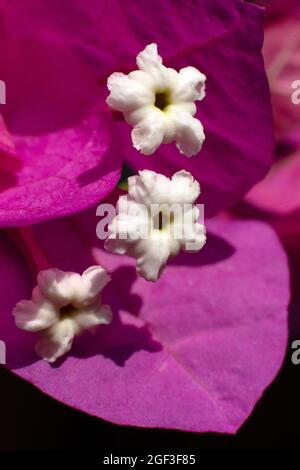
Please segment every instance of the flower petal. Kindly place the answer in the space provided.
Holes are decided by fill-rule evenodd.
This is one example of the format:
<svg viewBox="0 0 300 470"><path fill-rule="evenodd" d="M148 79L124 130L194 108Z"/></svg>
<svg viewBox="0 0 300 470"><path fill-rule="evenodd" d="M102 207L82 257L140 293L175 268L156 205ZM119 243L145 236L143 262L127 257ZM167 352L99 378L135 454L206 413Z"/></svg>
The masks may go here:
<svg viewBox="0 0 300 470"><path fill-rule="evenodd" d="M190 173L184 170L181 170L173 175L172 178L173 185L171 185L173 190L173 196L172 198L174 203L191 204L195 203L200 193L200 186L198 181L196 181Z"/></svg>
<svg viewBox="0 0 300 470"><path fill-rule="evenodd" d="M12 312L16 323L17 327L26 331L37 332L50 327L57 322L59 315L53 304L46 299L41 293L39 288L35 288L33 292L33 296L32 300L22 300L18 302Z"/></svg>
<svg viewBox="0 0 300 470"><path fill-rule="evenodd" d="M263 54L270 86L275 132L277 139L285 139L291 131L299 126L299 107L294 104L293 94L297 94L296 88L293 90L292 85L299 77L300 45L299 29L300 13L300 6L298 2L291 6L284 0L284 11L277 10L281 15L274 19L271 15L272 11L276 12L276 2L272 2L267 10L267 16L265 24L265 37L263 50Z"/></svg>
<svg viewBox="0 0 300 470"><path fill-rule="evenodd" d="M67 319L57 323L53 327L46 331L42 338L38 341L35 347L36 353L43 359L51 363L53 363L60 357L64 355L69 352L72 346L73 341L76 330L76 326L73 320Z"/></svg>
<svg viewBox="0 0 300 470"><path fill-rule="evenodd" d="M173 94L174 100L181 102L193 102L196 100L202 100L205 96L205 88L206 76L194 67L190 66L183 68L179 71L179 75L178 86L176 90Z"/></svg>
<svg viewBox="0 0 300 470"><path fill-rule="evenodd" d="M5 82L10 94L6 104L3 108L3 117L13 139L16 154L20 161L20 168L7 174L7 183L0 193L0 226L23 225L76 212L92 205L108 194L118 181L120 173L121 159L111 117L108 111L102 104L97 79L73 51L65 46L33 35L22 39L1 37L0 53L1 57L1 77Z"/></svg>
<svg viewBox="0 0 300 470"><path fill-rule="evenodd" d="M123 252L124 240L127 240L130 244L130 240L135 240L138 233L148 233L149 227L149 215L147 207L145 205L137 203L124 195L119 198L117 205L117 210L118 214L109 225L109 237L105 242L114 247L113 251L120 253L119 249ZM117 247L114 239L118 239Z"/></svg>
<svg viewBox="0 0 300 470"><path fill-rule="evenodd" d="M85 296L86 300L86 305L88 305L95 300L104 287L111 281L111 277L103 267L99 266L91 266L82 273L81 280L82 284L86 292Z"/></svg>
<svg viewBox="0 0 300 470"><path fill-rule="evenodd" d="M149 91L145 86L135 80L130 79L128 76L122 73L114 72L108 79L108 87L110 94L107 99L106 102L113 108L120 111L131 111L151 103L154 99L154 94Z"/></svg>
<svg viewBox="0 0 300 470"><path fill-rule="evenodd" d="M137 258L137 264L136 266L138 274L148 281L157 281L161 274L170 256L170 246L169 242L165 242L161 239L155 240L144 240L139 243L140 246L144 244L147 246L144 249L138 246L138 250L142 251L143 255ZM179 251L180 244L177 241L177 251Z"/></svg>
<svg viewBox="0 0 300 470"><path fill-rule="evenodd" d="M153 81L153 88L159 89L163 89L165 85L166 76L167 72L166 68L162 65L162 57L158 53L157 44L152 43L146 46L144 50L137 55L136 61L138 68L143 71L148 73L152 77Z"/></svg>
<svg viewBox="0 0 300 470"><path fill-rule="evenodd" d="M205 137L203 126L199 120L194 118L179 105L171 106L170 114L170 118L173 122L175 127L176 143L177 148L180 152L188 157L190 157L199 153L202 147Z"/></svg>
<svg viewBox="0 0 300 470"><path fill-rule="evenodd" d="M162 204L164 203L172 205L177 203L182 204L191 204L195 202L200 193L200 186L190 173L183 170L177 172L172 176L171 180L162 174L147 170L139 171L139 175L135 175L128 178L128 195L136 202L147 205L150 209L150 205L157 203Z"/></svg>
<svg viewBox="0 0 300 470"><path fill-rule="evenodd" d="M166 130L165 119L164 113L157 109L153 108L154 109L149 110L146 116L139 124L135 126L131 133L132 137L133 146L144 155L148 155L153 154L163 141Z"/></svg>
<svg viewBox="0 0 300 470"><path fill-rule="evenodd" d="M180 227L183 233L181 237L181 247L186 251L192 251L190 252L199 251L205 244L207 239L206 236L206 229L204 225L198 221L199 217L199 210L194 207L184 213L183 226L184 227ZM176 224L176 218L174 223ZM193 223L190 223L192 219ZM175 229L176 231L176 225Z"/></svg>
<svg viewBox="0 0 300 470"><path fill-rule="evenodd" d="M37 278L38 285L42 292L44 296L59 307L66 305L72 302L75 295L81 294L85 295L82 292L81 278L79 274L72 272L67 272L54 268L49 269L45 270L39 272Z"/></svg>
<svg viewBox="0 0 300 470"><path fill-rule="evenodd" d="M74 319L80 332L84 330L94 329L96 327L102 324L108 324L112 321L113 315L111 309L109 305L102 305L97 303L93 305L82 310L78 313L74 315Z"/></svg>
<svg viewBox="0 0 300 470"><path fill-rule="evenodd" d="M83 272L82 276L75 272L67 272L54 268L39 272L37 278L38 284L44 296L58 306L65 306L69 303L78 308L90 305L95 301L99 293L110 280L111 279L105 269L100 266L91 266Z"/></svg>
<svg viewBox="0 0 300 470"><path fill-rule="evenodd" d="M139 203L145 204L149 206L154 203L161 202L168 202L169 198L170 182L168 178L162 174L159 174L153 171L145 170L139 172L139 175L135 175L128 178L128 193L131 198L135 201Z"/></svg>
<svg viewBox="0 0 300 470"><path fill-rule="evenodd" d="M2 159L2 153L14 154L15 152L15 148L14 143L12 137L8 131L6 127L2 116L0 114L0 151L1 157ZM1 163L1 159L0 162L1 167Z"/></svg>
<svg viewBox="0 0 300 470"><path fill-rule="evenodd" d="M245 198L247 202L260 209L276 215L287 215L299 209L300 209L300 187L299 183L300 179L300 150L275 162L267 177L252 188Z"/></svg>
<svg viewBox="0 0 300 470"><path fill-rule="evenodd" d="M154 285L136 277L131 259L113 256L99 249L99 258L113 273L114 283L108 285L105 292L105 301L112 304L112 310L118 312L118 318L96 335L96 342L82 336L66 360L57 368L46 367L43 361L35 361L33 353L24 354L28 347L24 333L16 337L7 307L16 302L17 292L15 288L25 278L21 263L18 269L16 252L5 250L0 267L9 298L0 299L0 320L1 336L7 343L9 368L54 398L75 408L118 424L179 429L200 432L219 432L234 433L247 418L265 389L275 377L285 354L287 335L287 307L289 300L289 285L287 261L280 244L270 229L264 224L253 222L235 222L215 219L209 222L207 246L197 255L182 254L167 268L163 277ZM63 219L56 223L52 222L35 227L36 235L55 265L59 261L63 269L68 269L83 268L90 264L86 243L79 243L77 232L69 230L69 220ZM90 240L90 248L96 244L93 223L96 219L94 210L71 219L84 230L85 240ZM63 253L54 248L58 226L65 242ZM181 403L189 403L188 411ZM13 278L14 289L9 289ZM77 257L72 256L76 248Z"/></svg>

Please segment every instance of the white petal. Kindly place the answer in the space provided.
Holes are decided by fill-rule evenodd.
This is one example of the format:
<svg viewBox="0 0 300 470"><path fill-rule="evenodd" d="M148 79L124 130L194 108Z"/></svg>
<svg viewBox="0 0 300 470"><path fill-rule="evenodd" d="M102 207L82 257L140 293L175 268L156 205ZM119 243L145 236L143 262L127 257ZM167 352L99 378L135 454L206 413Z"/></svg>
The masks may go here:
<svg viewBox="0 0 300 470"><path fill-rule="evenodd" d="M65 272L55 268L46 270L39 273L37 278L39 286L44 296L54 303L58 308L70 304L79 308L93 303L95 299L104 286L110 281L110 277L102 267L98 266L92 266L85 271L82 275L72 272Z"/></svg>
<svg viewBox="0 0 300 470"><path fill-rule="evenodd" d="M45 360L51 363L55 362L57 359L65 354L71 349L77 326L73 321L69 319L65 319L46 331L41 339L36 343L35 350L38 355Z"/></svg>
<svg viewBox="0 0 300 470"><path fill-rule="evenodd" d="M118 214L112 221L109 225L109 238L132 239L136 239L135 235L138 233L147 235L149 223L148 218L148 211L145 205L137 203L130 198L126 196L122 196L119 201L117 206ZM121 202L124 200L124 203Z"/></svg>
<svg viewBox="0 0 300 470"><path fill-rule="evenodd" d="M97 303L87 308L83 309L79 312L75 314L73 319L76 323L78 328L77 334L85 330L89 330L94 328L102 324L108 324L112 321L113 315L110 306L106 305L102 305Z"/></svg>
<svg viewBox="0 0 300 470"><path fill-rule="evenodd" d="M139 175L135 175L128 178L128 193L131 198L136 201L142 204L146 205L150 207L150 204L168 202L169 198L170 190L170 180L165 176L156 172L148 170L142 170L144 171L139 171Z"/></svg>
<svg viewBox="0 0 300 470"><path fill-rule="evenodd" d="M77 298L76 292L73 296L73 305L76 306L76 305L81 306L89 305L94 302L99 294L106 285L111 281L111 277L103 267L99 266L91 266L83 272L81 277L82 281L82 292L85 292L83 297L79 294Z"/></svg>
<svg viewBox="0 0 300 470"><path fill-rule="evenodd" d="M42 295L38 287L33 290L33 300L23 300L17 303L12 313L15 318L15 322L17 327L26 331L35 332L43 330L53 325L58 321L59 313L55 308L56 307Z"/></svg>
<svg viewBox="0 0 300 470"><path fill-rule="evenodd" d="M146 118L147 118L149 111L153 110L154 104L154 102L152 107L152 104L149 108L149 105L145 106L129 111L124 112L124 117L125 121L133 126L136 126Z"/></svg>
<svg viewBox="0 0 300 470"><path fill-rule="evenodd" d="M158 53L157 46L154 42L146 47L143 51L139 53L136 60L138 68L146 73L151 76L153 85L153 90L163 90L168 84L168 75L167 68L163 65L161 56Z"/></svg>
<svg viewBox="0 0 300 470"><path fill-rule="evenodd" d="M132 137L133 146L142 153L146 155L153 154L163 141L166 128L166 119L164 113L158 109L153 107L147 114L147 116L136 126L134 128L131 133Z"/></svg>
<svg viewBox="0 0 300 470"><path fill-rule="evenodd" d="M136 59L136 62L139 69L147 72L151 72L153 68L159 69L162 65L162 59L158 52L157 44L153 43L148 45L147 45L143 51L139 53Z"/></svg>
<svg viewBox="0 0 300 470"><path fill-rule="evenodd" d="M194 118L188 113L181 109L180 105L176 106L172 106L171 115L172 113L172 119L175 125L176 129L176 145L180 152L188 157L195 155L200 151L204 141L205 137L203 127L201 123L198 119Z"/></svg>
<svg viewBox="0 0 300 470"><path fill-rule="evenodd" d="M174 203L189 204L193 204L196 200L200 194L200 186L198 181L193 178L192 174L184 170L181 170L173 175L172 179L172 183L171 188L172 186L173 201Z"/></svg>
<svg viewBox="0 0 300 470"><path fill-rule="evenodd" d="M135 242L138 239L143 238L147 238L149 235L150 226L148 209L144 204L140 204L132 200L132 198L125 196L121 196L118 202L117 209L118 213L109 226L109 235L105 242L105 249L110 252L118 254L125 254L128 249L128 245Z"/></svg>
<svg viewBox="0 0 300 470"><path fill-rule="evenodd" d="M197 206L193 205L189 206L185 205L183 214L180 214L180 217L174 219L174 233L179 241L180 239L181 249L187 251L198 251L205 245L206 241L206 230L203 224L198 222L200 212Z"/></svg>
<svg viewBox="0 0 300 470"><path fill-rule="evenodd" d="M106 102L113 108L120 111L131 111L140 107L153 103L153 94L146 86L139 82L130 78L128 76L121 73L113 73L108 79L107 83L110 94L107 99Z"/></svg>
<svg viewBox="0 0 300 470"><path fill-rule="evenodd" d="M78 273L70 272L65 272L58 269L54 268L40 271L37 277L37 281L40 288L45 297L47 298L59 307L66 305L71 302L73 296L75 292L81 291L81 277Z"/></svg>
<svg viewBox="0 0 300 470"><path fill-rule="evenodd" d="M177 85L173 92L173 97L175 102L192 102L196 100L202 100L205 96L205 88L206 76L195 68L190 66L181 69L178 75Z"/></svg>
<svg viewBox="0 0 300 470"><path fill-rule="evenodd" d="M185 224L183 228L183 236L181 241L182 247L185 251L198 251L205 245L206 241L206 233L204 225L197 223L193 224Z"/></svg>
<svg viewBox="0 0 300 470"><path fill-rule="evenodd" d="M144 253L137 258L137 270L138 274L147 280L153 282L157 280L160 276L164 268L171 253L170 246L168 242L163 243L160 241L155 242L151 240L146 240L142 242L144 246L141 248L141 243L139 248Z"/></svg>
<svg viewBox="0 0 300 470"><path fill-rule="evenodd" d="M152 76L146 72L142 70L136 70L129 73L128 76L130 79L136 81L141 84L145 87L150 90L153 90L154 88L154 82Z"/></svg>
<svg viewBox="0 0 300 470"><path fill-rule="evenodd" d="M197 110L197 108L194 102L183 102L181 103L180 104L180 109L184 111L185 111L192 116L194 116L196 114Z"/></svg>

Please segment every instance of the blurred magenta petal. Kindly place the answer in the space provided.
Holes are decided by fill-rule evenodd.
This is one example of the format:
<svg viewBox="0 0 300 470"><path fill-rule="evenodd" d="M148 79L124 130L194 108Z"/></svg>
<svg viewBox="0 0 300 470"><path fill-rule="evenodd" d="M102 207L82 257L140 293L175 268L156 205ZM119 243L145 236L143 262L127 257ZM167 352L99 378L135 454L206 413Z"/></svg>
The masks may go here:
<svg viewBox="0 0 300 470"><path fill-rule="evenodd" d="M300 209L299 209L285 216L275 217L271 219L270 223L277 233L289 255L291 276L292 296L290 304L289 323L289 332L291 339L299 338L300 334L300 288L299 290L300 282Z"/></svg>
<svg viewBox="0 0 300 470"><path fill-rule="evenodd" d="M14 154L15 152L15 148L14 143L12 137L8 131L1 115L0 116L0 152L1 158L3 153ZM1 161L0 159L0 163L1 165Z"/></svg>
<svg viewBox="0 0 300 470"><path fill-rule="evenodd" d="M299 209L291 213L286 216L280 217L276 217L271 220L271 224L278 234L280 238L283 242L289 253L294 256L300 260L300 209Z"/></svg>
<svg viewBox="0 0 300 470"><path fill-rule="evenodd" d="M10 187L16 183L15 172L20 169L22 165L20 160L16 154L16 150L13 138L7 129L3 118L0 114L0 192Z"/></svg>
<svg viewBox="0 0 300 470"><path fill-rule="evenodd" d="M299 30L300 12L300 6L299 2L294 2L292 6L285 2L285 8L280 9L280 14L275 19L271 18L266 21L265 34L265 39L263 51L270 87L276 135L277 139L285 138L296 129L299 133L300 122L299 107L292 102L292 83L299 78L300 50L300 34Z"/></svg>
<svg viewBox="0 0 300 470"><path fill-rule="evenodd" d="M201 432L207 431L233 433L243 424L265 389L275 377L283 360L287 336L287 307L289 299L289 283L286 257L277 239L268 227L260 223L211 220L208 225L208 243L200 254L184 254L169 265L160 281L154 285L136 277L132 261L124 257L113 256L98 248L97 258L112 271L113 281L104 291L104 301L110 303L115 315L113 323L93 336L80 337L70 355L55 368L40 360L32 352L34 337L16 329L10 312L16 301L29 296L30 282L24 267L24 261L10 244L2 240L0 269L3 288L7 295L1 298L0 322L1 338L7 342L8 367L21 377L29 381L49 395L77 409L118 424L178 429ZM47 222L36 227L36 236L44 250L57 266L64 269L83 269L92 263L89 255L92 245L87 230L86 221L96 220L87 213L77 217ZM65 243L58 242L58 232Z"/></svg>
<svg viewBox="0 0 300 470"><path fill-rule="evenodd" d="M119 179L121 160L116 138L113 134L112 120L106 109L101 105L100 89L92 73L71 50L60 44L33 36L24 38L5 38L0 45L1 62L0 67L0 75L6 83L7 91L7 104L2 107L5 122L12 136L16 154L21 163L21 168L3 173L0 188L0 226L27 224L76 212L92 205L111 191Z"/></svg>
<svg viewBox="0 0 300 470"><path fill-rule="evenodd" d="M300 209L300 150L288 156L277 161L274 164L271 170L265 179L251 189L246 198L247 202L262 210L269 212L274 215L287 215L295 211Z"/></svg>
<svg viewBox="0 0 300 470"><path fill-rule="evenodd" d="M286 14L289 10L290 9L295 7L297 3L298 0L249 0L258 5L266 8L266 16L268 20L273 19L278 15L282 15Z"/></svg>
<svg viewBox="0 0 300 470"><path fill-rule="evenodd" d="M271 170L265 179L252 188L246 199L249 203L260 209L275 215L285 216L292 213L300 208L300 193L299 189L300 169L300 118L299 107L292 102L292 83L299 78L300 50L300 34L299 29L300 13L299 2L293 2L293 6L286 2L285 7L281 3L280 15L274 17L267 17L264 49L264 53L271 90L276 135L280 152ZM276 1L273 6L275 9ZM273 11L270 5L270 11Z"/></svg>

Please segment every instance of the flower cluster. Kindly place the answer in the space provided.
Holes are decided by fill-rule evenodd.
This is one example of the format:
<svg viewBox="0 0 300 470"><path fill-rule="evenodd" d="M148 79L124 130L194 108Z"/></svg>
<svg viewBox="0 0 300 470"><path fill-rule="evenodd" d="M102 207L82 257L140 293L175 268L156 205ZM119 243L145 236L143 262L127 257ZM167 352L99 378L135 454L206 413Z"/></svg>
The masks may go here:
<svg viewBox="0 0 300 470"><path fill-rule="evenodd" d="M236 432L279 370L286 350L289 293L288 268L284 250L266 223L237 219L228 211L270 170L273 154L273 132L269 90L262 58L262 9L240 0L196 0L192 2L166 0L158 2L109 0L61 2L58 9L52 2L14 0L4 5L1 12L1 80L7 84L7 101L1 107L0 130L0 278L4 294L0 300L0 336L7 345L7 368L53 397L80 410L118 424L177 429L200 432ZM96 207L115 207L107 230L105 213L98 226L107 237L96 238L95 227L99 213ZM52 363L58 360L59 367L49 367L39 356ZM188 410L180 405L190 403Z"/></svg>
<svg viewBox="0 0 300 470"><path fill-rule="evenodd" d="M128 179L128 204L131 209L136 208L137 212L128 216L122 209L124 197L120 197L118 204L118 214L110 226L110 233L105 244L106 250L119 254L126 254L137 258L137 273L147 280L156 282L169 258L176 256L181 249L188 245L190 251L199 251L204 245L206 240L204 225L197 223L199 211L194 204L200 193L200 186L190 173L183 170L173 175L171 180L165 176L149 171L141 171L139 175ZM117 73L112 74L108 79L109 96L107 100L109 105L123 112L127 121L135 125L132 136L134 146L148 153L153 153L160 144L175 140L179 150L191 156L200 150L204 137L202 125L198 120L192 117L196 111L194 101L204 98L205 76L193 67L186 67L177 73L174 69L163 67L161 57L157 54L157 44L150 44L137 57L138 71L132 72L127 76ZM101 305L99 293L111 278L102 267L90 267L81 276L76 273L60 271L54 268L39 272L37 279L38 284L33 291L31 300L18 302L13 312L18 327L26 331L39 332L42 336L35 348L38 355L52 363L71 349L74 337L86 330L101 324L108 324L112 317L110 307ZM130 233L148 223L150 218L150 227L145 236L125 237L124 233ZM174 204L184 209L178 218L174 213ZM151 208L154 204L157 208L156 213L152 216ZM140 207L146 207L146 211L142 211Z"/></svg>

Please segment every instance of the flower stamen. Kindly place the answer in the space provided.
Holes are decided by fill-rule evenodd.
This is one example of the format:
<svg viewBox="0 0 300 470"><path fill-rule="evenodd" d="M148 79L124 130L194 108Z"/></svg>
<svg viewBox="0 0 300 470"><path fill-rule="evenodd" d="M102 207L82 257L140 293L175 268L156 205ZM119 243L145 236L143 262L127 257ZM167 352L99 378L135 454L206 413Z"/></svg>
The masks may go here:
<svg viewBox="0 0 300 470"><path fill-rule="evenodd" d="M174 220L174 212L166 213L160 210L153 218L153 229L161 231L165 230L173 224Z"/></svg>
<svg viewBox="0 0 300 470"><path fill-rule="evenodd" d="M162 111L165 111L167 107L171 104L170 93L168 90L164 90L164 91L157 92L155 95L155 104L154 102L155 107L156 107Z"/></svg>
<svg viewBox="0 0 300 470"><path fill-rule="evenodd" d="M67 305L63 307L59 310L60 318L61 320L64 319L72 317L72 316L78 309L71 304L67 304Z"/></svg>

